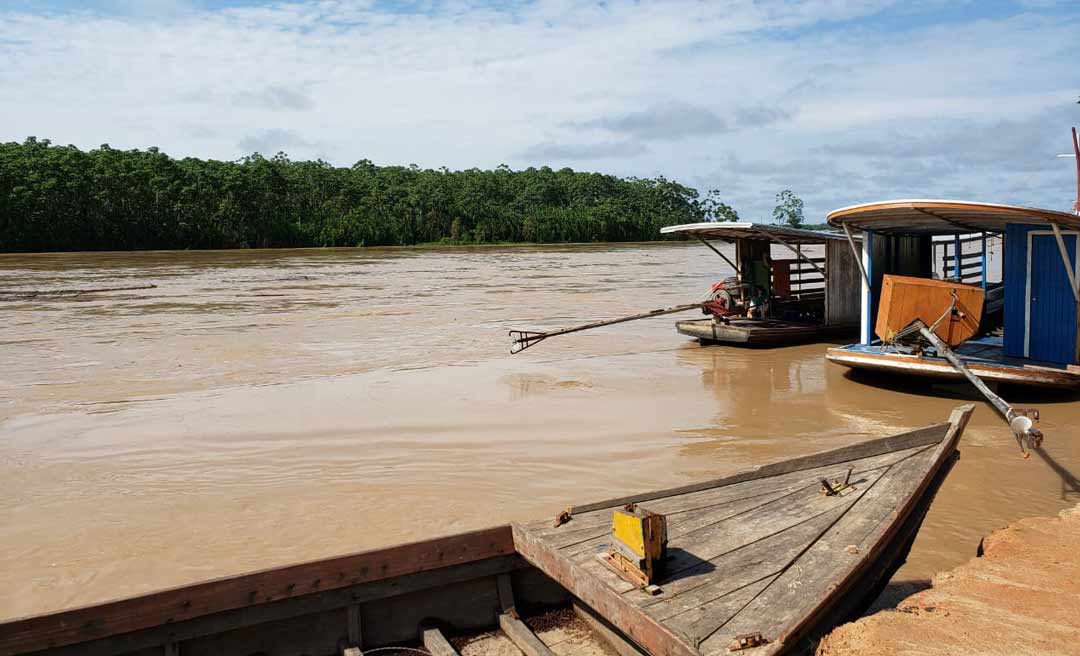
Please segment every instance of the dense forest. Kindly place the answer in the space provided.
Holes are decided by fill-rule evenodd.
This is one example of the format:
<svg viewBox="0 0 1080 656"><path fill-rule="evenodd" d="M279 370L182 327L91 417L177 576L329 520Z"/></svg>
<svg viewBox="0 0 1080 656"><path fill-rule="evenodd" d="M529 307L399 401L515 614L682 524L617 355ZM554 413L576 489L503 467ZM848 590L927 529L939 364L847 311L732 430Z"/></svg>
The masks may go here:
<svg viewBox="0 0 1080 656"><path fill-rule="evenodd" d="M738 216L712 193L700 200L696 190L663 178L643 179L544 168L452 171L376 165L365 159L346 169L320 161L292 161L282 153L268 159L257 154L232 162L188 158L177 160L157 150L119 150L104 146L88 151L31 138L22 143L0 143L0 251L40 251L406 245L425 243L562 242L657 240L660 226Z"/></svg>

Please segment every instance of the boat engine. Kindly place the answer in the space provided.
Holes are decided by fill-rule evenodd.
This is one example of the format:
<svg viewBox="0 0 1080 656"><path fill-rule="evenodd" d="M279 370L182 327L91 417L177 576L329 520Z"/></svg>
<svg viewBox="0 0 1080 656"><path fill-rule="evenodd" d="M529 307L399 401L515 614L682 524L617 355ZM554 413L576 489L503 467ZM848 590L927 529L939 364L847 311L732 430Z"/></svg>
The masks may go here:
<svg viewBox="0 0 1080 656"><path fill-rule="evenodd" d="M732 277L713 284L708 299L703 305L703 313L719 318L731 316L745 316L745 309L742 303L742 286L737 278Z"/></svg>

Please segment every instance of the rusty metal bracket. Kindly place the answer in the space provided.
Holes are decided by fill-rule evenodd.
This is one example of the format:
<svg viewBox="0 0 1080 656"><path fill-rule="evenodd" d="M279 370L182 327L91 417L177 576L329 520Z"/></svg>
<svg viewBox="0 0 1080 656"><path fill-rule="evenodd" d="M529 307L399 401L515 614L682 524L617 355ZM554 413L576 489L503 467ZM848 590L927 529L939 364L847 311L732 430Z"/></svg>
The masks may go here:
<svg viewBox="0 0 1080 656"><path fill-rule="evenodd" d="M568 506L566 509L558 513L552 526L556 528L568 522L572 519L572 506Z"/></svg>
<svg viewBox="0 0 1080 656"><path fill-rule="evenodd" d="M729 652L739 651L756 647L766 644L768 640L762 636L761 632L753 632L755 633L738 634L728 648Z"/></svg>
<svg viewBox="0 0 1080 656"><path fill-rule="evenodd" d="M849 483L854 468L849 468L842 480L838 478L830 482L827 478L822 478L820 492L826 496L844 496L857 489Z"/></svg>

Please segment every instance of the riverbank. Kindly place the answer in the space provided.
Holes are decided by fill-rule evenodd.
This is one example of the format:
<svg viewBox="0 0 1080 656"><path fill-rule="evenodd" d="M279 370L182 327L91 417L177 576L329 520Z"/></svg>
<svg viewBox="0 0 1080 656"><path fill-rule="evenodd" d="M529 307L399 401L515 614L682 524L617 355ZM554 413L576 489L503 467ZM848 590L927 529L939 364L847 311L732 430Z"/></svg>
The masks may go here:
<svg viewBox="0 0 1080 656"><path fill-rule="evenodd" d="M991 534L980 543L978 556L951 571L935 575L931 587L904 599L894 610L882 611L837 628L820 643L816 656L919 654L923 656L1002 654L1075 654L1080 643L1080 560L1077 556L1077 546L1080 542L1080 504L1055 516L1023 519Z"/></svg>

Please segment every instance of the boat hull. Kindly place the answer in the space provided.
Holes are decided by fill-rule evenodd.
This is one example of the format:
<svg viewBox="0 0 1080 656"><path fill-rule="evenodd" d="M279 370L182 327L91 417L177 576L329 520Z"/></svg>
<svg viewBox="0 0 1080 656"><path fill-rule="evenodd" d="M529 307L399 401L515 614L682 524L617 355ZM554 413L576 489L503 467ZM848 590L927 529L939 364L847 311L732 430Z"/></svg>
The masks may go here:
<svg viewBox="0 0 1080 656"><path fill-rule="evenodd" d="M695 656L726 648L728 627L721 625L700 641L688 640L684 629L665 624L664 614L646 612L632 600L680 605L697 596L709 605L719 587L733 585L737 596L767 578L766 586L735 613L730 629L755 628L769 641L754 654L790 654L803 650L815 636L864 610L904 560L935 491L951 466L958 441L974 406L958 407L948 423L763 466L712 481L574 507L569 521L554 527L550 519L483 530L220 579L71 610L0 622L0 656L19 654L146 655L189 653L341 654L347 649L426 644L429 634L459 636L501 630L511 640L537 640L527 625L530 617L551 608L571 610L619 653ZM660 581L661 597L646 596L597 563L591 540L609 540L611 509L638 502L668 514L672 531L668 554L685 569ZM843 477L848 470L853 489L837 497L818 493L821 478ZM577 563L559 553L552 540L584 554ZM762 580L757 569L775 566Z"/></svg>
<svg viewBox="0 0 1080 656"><path fill-rule="evenodd" d="M733 319L728 323L717 322L711 318L676 322L676 330L681 334L695 338L705 344L724 344L765 347L791 345L817 341L825 339L854 335L857 329L851 325L829 326L767 320L743 319Z"/></svg>
<svg viewBox="0 0 1080 656"><path fill-rule="evenodd" d="M826 360L854 369L867 370L923 378L953 381L967 380L945 359L921 357L913 354L854 351L847 347L827 349ZM1080 374L1065 370L1030 365L1025 366L985 364L967 361L966 366L983 381L1050 388L1069 389L1080 388Z"/></svg>

